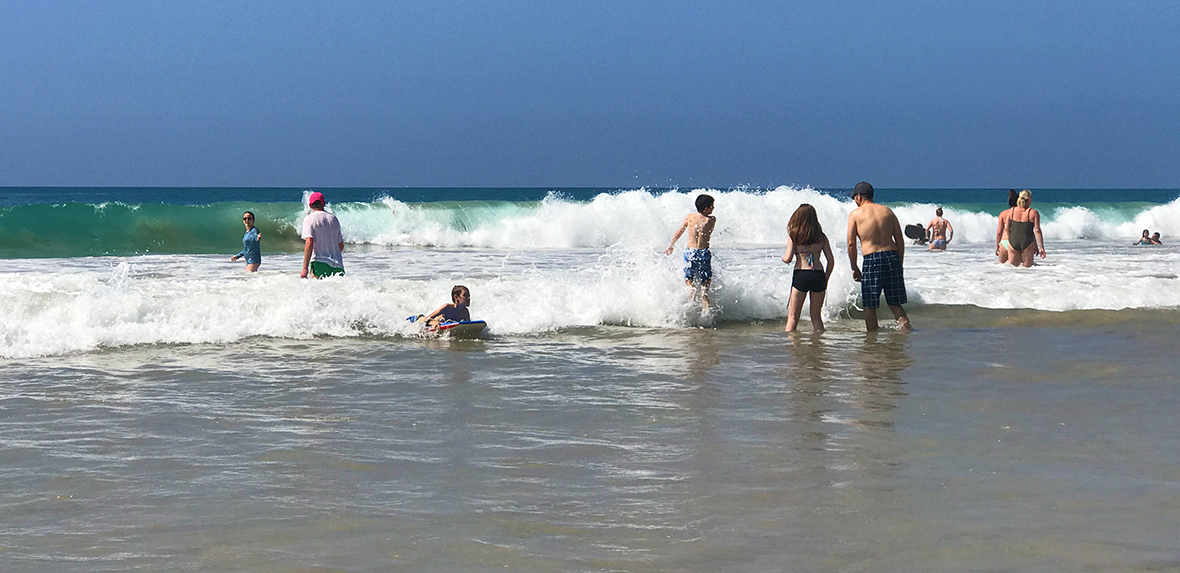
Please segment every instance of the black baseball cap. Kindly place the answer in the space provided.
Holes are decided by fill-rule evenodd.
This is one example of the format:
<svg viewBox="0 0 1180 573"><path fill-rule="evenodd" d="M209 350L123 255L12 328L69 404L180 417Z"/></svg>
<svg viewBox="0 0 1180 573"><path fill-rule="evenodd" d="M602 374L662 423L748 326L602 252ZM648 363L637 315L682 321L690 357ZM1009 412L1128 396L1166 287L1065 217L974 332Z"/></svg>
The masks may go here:
<svg viewBox="0 0 1180 573"><path fill-rule="evenodd" d="M874 193L874 189L872 185L867 182L862 181L856 184L853 190L852 195L862 195L866 197L871 198Z"/></svg>

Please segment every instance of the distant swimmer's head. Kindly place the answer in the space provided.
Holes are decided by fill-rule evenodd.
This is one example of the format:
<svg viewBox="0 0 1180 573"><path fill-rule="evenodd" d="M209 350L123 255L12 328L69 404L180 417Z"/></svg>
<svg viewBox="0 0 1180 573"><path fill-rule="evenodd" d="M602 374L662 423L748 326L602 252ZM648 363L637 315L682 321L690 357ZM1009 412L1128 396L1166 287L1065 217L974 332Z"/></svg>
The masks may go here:
<svg viewBox="0 0 1180 573"><path fill-rule="evenodd" d="M471 296L468 287L461 285L455 285L452 289L451 296L452 294L452 301L456 304L469 304ZM465 303L460 301L465 300Z"/></svg>
<svg viewBox="0 0 1180 573"><path fill-rule="evenodd" d="M705 214L705 210L714 207L714 199L712 196L705 194L700 194L695 201L695 205L698 212Z"/></svg>
<svg viewBox="0 0 1180 573"><path fill-rule="evenodd" d="M795 210L788 223L788 234L792 241L799 245L811 245L820 242L823 232L815 208L809 204L802 204Z"/></svg>
<svg viewBox="0 0 1180 573"><path fill-rule="evenodd" d="M937 207L939 208L936 208L936 216L938 217L942 217L943 215L943 210L941 207Z"/></svg>
<svg viewBox="0 0 1180 573"><path fill-rule="evenodd" d="M1161 233L1157 232L1153 234L1152 235L1152 239L1157 241L1160 240L1161 235L1159 234Z"/></svg>
<svg viewBox="0 0 1180 573"><path fill-rule="evenodd" d="M325 205L325 200L324 195L320 192L312 192L308 198L308 205L313 208L321 208Z"/></svg>
<svg viewBox="0 0 1180 573"><path fill-rule="evenodd" d="M1024 189L1019 193L1017 201L1017 205L1021 207L1027 208L1031 203L1032 198L1032 194L1030 190Z"/></svg>
<svg viewBox="0 0 1180 573"><path fill-rule="evenodd" d="M1009 207L1015 207L1017 204L1019 194L1013 189L1009 189L1008 200Z"/></svg>
<svg viewBox="0 0 1180 573"><path fill-rule="evenodd" d="M869 201L872 201L874 196L874 189L872 185L867 182L862 181L855 185L851 196L855 199L858 196Z"/></svg>

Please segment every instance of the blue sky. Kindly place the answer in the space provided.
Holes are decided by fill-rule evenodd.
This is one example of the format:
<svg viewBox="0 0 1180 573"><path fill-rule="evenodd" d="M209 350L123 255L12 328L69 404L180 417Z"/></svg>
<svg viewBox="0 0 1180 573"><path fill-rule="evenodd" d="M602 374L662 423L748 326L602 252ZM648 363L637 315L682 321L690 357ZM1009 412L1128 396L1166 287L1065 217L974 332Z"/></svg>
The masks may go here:
<svg viewBox="0 0 1180 573"><path fill-rule="evenodd" d="M0 185L131 186L776 186L847 187L862 179L881 187L1180 187L1180 3L1172 1L813 2L485 1L300 2L9 0L0 13Z"/></svg>

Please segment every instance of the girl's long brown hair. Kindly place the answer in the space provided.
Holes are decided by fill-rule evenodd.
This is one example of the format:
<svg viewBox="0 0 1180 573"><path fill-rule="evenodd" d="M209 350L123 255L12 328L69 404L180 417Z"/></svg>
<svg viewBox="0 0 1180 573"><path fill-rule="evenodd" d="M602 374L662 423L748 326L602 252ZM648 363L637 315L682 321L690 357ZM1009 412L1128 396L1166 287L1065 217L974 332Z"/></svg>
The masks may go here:
<svg viewBox="0 0 1180 573"><path fill-rule="evenodd" d="M809 245L819 243L823 234L822 227L819 222L816 211L810 204L801 204L791 217L788 224L788 235L796 245Z"/></svg>

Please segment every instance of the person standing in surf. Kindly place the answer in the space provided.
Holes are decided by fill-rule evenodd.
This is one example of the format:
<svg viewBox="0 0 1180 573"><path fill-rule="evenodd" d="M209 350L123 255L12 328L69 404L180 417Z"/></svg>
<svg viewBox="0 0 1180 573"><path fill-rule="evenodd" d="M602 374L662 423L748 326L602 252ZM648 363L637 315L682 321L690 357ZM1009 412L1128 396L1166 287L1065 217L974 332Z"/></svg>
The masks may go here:
<svg viewBox="0 0 1180 573"><path fill-rule="evenodd" d="M1009 261L1013 266L1031 267L1037 254L1043 259L1046 257L1038 210L1030 208L1032 195L1030 190L1024 189L1019 194L1016 207L1012 208L1008 221Z"/></svg>
<svg viewBox="0 0 1180 573"><path fill-rule="evenodd" d="M312 192L309 196L308 203L313 212L304 217L301 236L306 241L300 278L308 278L310 268L311 274L316 278L324 278L330 276L344 274L342 252L344 245L339 221L334 215L325 211L325 198L321 192Z"/></svg>
<svg viewBox="0 0 1180 573"><path fill-rule="evenodd" d="M927 231L930 251L945 251L949 243L953 237L953 228L949 222L943 216L943 209L939 206L936 210L936 218L932 219L927 226Z"/></svg>
<svg viewBox="0 0 1180 573"><path fill-rule="evenodd" d="M996 249L995 253L998 258L998 262L1002 264L1007 262L1009 257L1008 254L1009 243L1008 234L1008 220L1011 214L1012 209L1017 205L1018 194L1014 189L1010 189L1008 199L1009 209L1004 210L999 214L996 238Z"/></svg>
<svg viewBox="0 0 1180 573"><path fill-rule="evenodd" d="M788 241L787 248L782 260L787 264L795 263L790 297L788 305L788 318L785 329L788 333L796 331L804 302L810 292L810 315L814 332L821 332L825 330L822 318L822 309L827 285L834 266L834 258L828 238L823 232L814 207L809 204L802 204L791 217L788 224ZM826 258L826 265L818 262L821 252Z"/></svg>
<svg viewBox="0 0 1180 573"><path fill-rule="evenodd" d="M260 265L261 260L260 249L260 244L261 232L254 226L255 216L250 210L243 213L243 221L246 231L243 237L243 248L241 252L231 257L231 263L240 258L244 258L246 262L246 268L247 272L256 272Z"/></svg>
<svg viewBox="0 0 1180 573"><path fill-rule="evenodd" d="M710 306L709 291L712 277L710 243L710 239L716 223L716 218L712 214L714 207L714 200L710 195L700 194L694 202L698 212L687 215L665 251L665 255L671 255L679 238L687 231L687 246L684 257L687 266L684 270L686 285L693 289L693 300L700 300L702 312L707 312Z"/></svg>
<svg viewBox="0 0 1180 573"><path fill-rule="evenodd" d="M867 331L878 330L877 311L882 290L885 294L886 302L896 319L900 330L911 331L911 324L902 305L907 302L903 273L904 237L900 224L892 210L885 206L874 203L874 190L871 184L861 181L854 188L852 197L857 206L848 216L847 245L854 280L860 282ZM864 273L857 264L857 244L858 238L864 255Z"/></svg>

